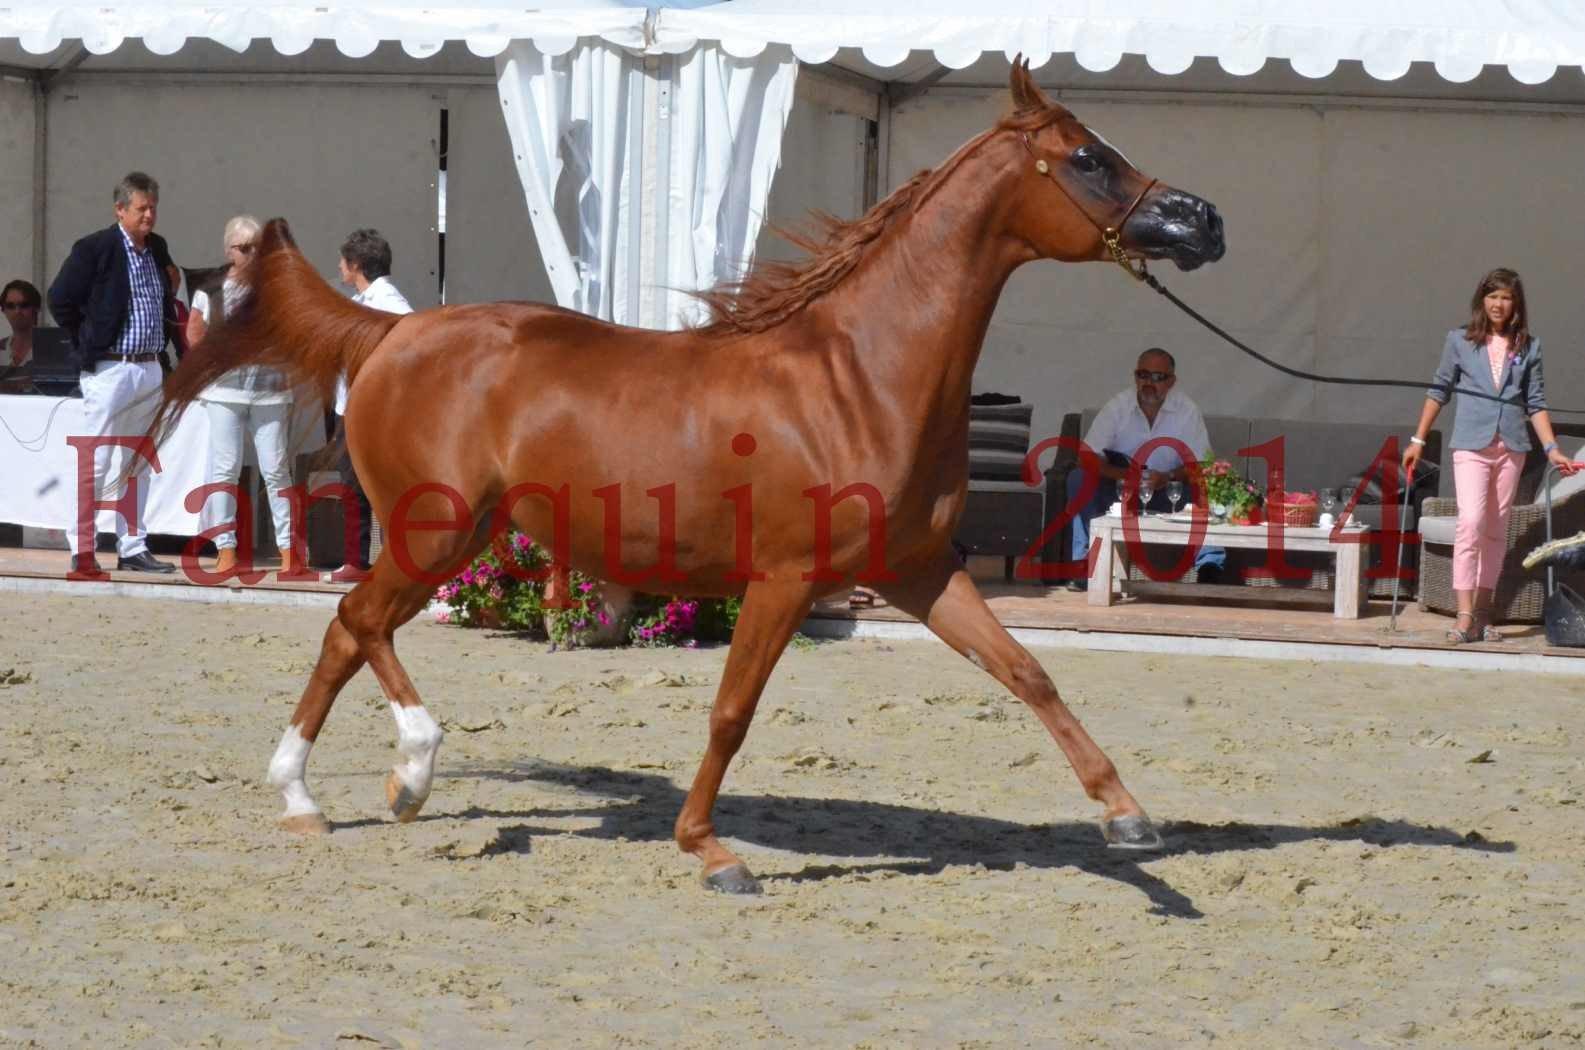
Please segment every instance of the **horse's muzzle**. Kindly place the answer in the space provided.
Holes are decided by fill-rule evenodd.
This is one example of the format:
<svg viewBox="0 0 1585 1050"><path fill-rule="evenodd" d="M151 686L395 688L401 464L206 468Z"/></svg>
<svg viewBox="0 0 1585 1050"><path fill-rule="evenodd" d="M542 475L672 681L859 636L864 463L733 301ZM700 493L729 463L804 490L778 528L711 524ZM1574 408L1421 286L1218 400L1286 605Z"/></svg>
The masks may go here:
<svg viewBox="0 0 1585 1050"><path fill-rule="evenodd" d="M1143 201L1123 230L1125 246L1151 259L1168 259L1184 270L1191 270L1207 263L1217 261L1225 254L1226 246L1222 219L1214 205L1192 194L1164 186Z"/></svg>

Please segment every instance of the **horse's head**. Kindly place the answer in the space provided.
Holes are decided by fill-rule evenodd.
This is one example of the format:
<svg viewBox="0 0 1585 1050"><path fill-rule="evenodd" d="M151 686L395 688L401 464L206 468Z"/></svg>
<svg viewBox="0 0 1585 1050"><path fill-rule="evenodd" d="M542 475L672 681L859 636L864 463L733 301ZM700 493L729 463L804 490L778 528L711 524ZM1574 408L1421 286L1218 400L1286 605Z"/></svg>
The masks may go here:
<svg viewBox="0 0 1585 1050"><path fill-rule="evenodd" d="M1066 108L1048 100L1029 74L1027 64L1015 60L1009 82L1016 109L1000 126L1018 138L1018 162L1022 167L1018 191L1012 201L1012 226L1041 256L1068 261L1133 258L1169 259L1185 271L1219 259L1226 252L1222 221L1215 207L1201 198L1165 185L1141 173L1116 149L1077 120Z"/></svg>

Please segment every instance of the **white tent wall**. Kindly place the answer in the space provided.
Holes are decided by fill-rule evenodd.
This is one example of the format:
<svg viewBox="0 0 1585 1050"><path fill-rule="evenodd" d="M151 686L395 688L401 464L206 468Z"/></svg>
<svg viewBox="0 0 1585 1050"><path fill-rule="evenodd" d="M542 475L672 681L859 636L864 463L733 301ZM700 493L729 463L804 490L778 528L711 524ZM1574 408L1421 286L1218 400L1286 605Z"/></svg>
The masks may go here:
<svg viewBox="0 0 1585 1050"><path fill-rule="evenodd" d="M1567 286L1574 248L1571 218L1546 203L1568 201L1578 157L1585 156L1585 117L1475 106L1460 109L1268 100L1181 101L1158 97L1137 100L1084 91L1063 100L1149 174L1215 202L1227 223L1229 253L1218 263L1187 275L1164 263L1154 270L1179 296L1247 342L1285 364L1324 374L1429 379L1446 331L1466 319L1468 298L1480 276L1494 265L1512 265L1525 277L1534 328L1547 348L1548 397L1557 405L1585 405L1585 366L1571 350L1577 333L1585 330L1585 301ZM1358 421L1415 421L1422 398L1416 391L1328 386L1290 379L1245 357L1110 264L1035 263L1013 274L993 318L974 388L1015 393L1034 403L1036 435L1057 434L1064 413L1097 406L1126 384L1136 353L1153 344L1177 355L1181 387L1209 413ZM951 88L934 90L891 111L887 188L936 163L1006 111L1006 93Z"/></svg>
<svg viewBox="0 0 1585 1050"><path fill-rule="evenodd" d="M437 304L437 92L425 86L335 84L231 83L223 79L162 82L109 76L77 78L61 85L48 96L46 271L52 277L77 237L113 222L111 195L116 181L129 170L145 170L162 183L158 231L168 239L177 262L193 267L220 263L223 222L237 212L286 217L303 252L333 282L340 244L353 229L369 225L382 231L394 248L393 278L416 308Z"/></svg>
<svg viewBox="0 0 1585 1050"><path fill-rule="evenodd" d="M252 70L203 74L91 73L64 78L48 96L47 251L41 289L58 269L73 239L112 221L110 193L117 178L138 166L160 179L163 199L159 227L180 263L193 266L219 263L222 224L237 211L286 216L306 254L332 282L340 240L357 225L376 225L394 244L395 280L415 306L436 303L436 140L441 106L449 110L447 300L460 303L508 299L554 302L523 199L492 78L448 74L444 80L414 84L338 83L309 75L304 83L248 80ZM766 211L770 223L799 223L814 208L851 219L863 204L864 122L822 103L818 87L800 88L784 139L783 161ZM8 235L0 239L1 275L33 278L34 93L28 83L0 79L0 218ZM784 258L792 254L785 242L766 230L759 241ZM146 117L133 120L129 108L146 105Z"/></svg>
<svg viewBox="0 0 1585 1050"><path fill-rule="evenodd" d="M34 89L30 83L0 77L0 233L0 284L18 277L37 283L34 255L34 222L35 142L36 127Z"/></svg>
<svg viewBox="0 0 1585 1050"><path fill-rule="evenodd" d="M498 90L493 83L486 87L452 87L447 94L449 127L446 258L447 301L453 303L514 300L554 303L555 299L530 220L502 115Z"/></svg>
<svg viewBox="0 0 1585 1050"><path fill-rule="evenodd" d="M834 107L826 100L818 72L807 70L800 73L795 100L784 134L781 167L773 182L766 210L767 221L757 240L756 258L790 260L803 254L770 227L810 228L810 212L826 212L844 220L857 217L864 208L865 179L866 120Z"/></svg>
<svg viewBox="0 0 1585 1050"><path fill-rule="evenodd" d="M1162 77L1131 55L1110 73L1090 73L1057 55L1041 78L1065 84L1061 97L1153 175L1214 200L1226 215L1231 249L1223 262L1190 275L1158 266L1175 291L1282 361L1321 371L1418 378L1429 374L1444 329L1460 321L1473 281L1490 265L1514 264L1526 277L1536 329L1547 346L1549 391L1555 405L1585 402L1585 365L1568 352L1585 306L1566 283L1577 251L1566 207L1585 134L1578 70L1529 87L1494 69L1466 84L1449 84L1419 66L1397 82L1373 81L1348 62L1326 80L1299 83L1291 72L1271 67L1246 79L1258 95L1235 94L1237 79L1199 63L1179 77ZM300 56L281 56L259 41L242 56L196 40L172 56L150 56L134 42L58 78L48 95L47 280L73 238L110 221L109 187L128 167L146 166L166 187L160 226L185 264L218 261L219 225L235 210L288 215L308 255L331 278L340 239L357 224L378 225L395 245L397 280L417 306L435 302L435 141L441 104L452 110L447 275L450 300L551 299L517 184L488 61L453 43L422 62L385 43L364 59L345 58L320 42ZM1054 433L1063 413L1095 404L1124 382L1131 353L1154 342L1183 357L1184 386L1210 411L1340 419L1413 419L1415 392L1322 387L1290 380L1249 361L1108 266L1064 267L1047 263L1024 268L1010 282L987 339L976 388L1017 391L1037 404L1036 430ZM820 93L824 67L803 71L766 214L771 223L797 222L812 206L851 218L863 202L864 120ZM987 127L1007 105L1003 89L937 85L908 102L881 108L882 193ZM0 78L0 202L6 275L33 275L33 88ZM766 255L787 257L788 247L767 231L758 240ZM864 95L860 79L837 70L834 79L855 99ZM987 56L981 83L1005 77L1005 64Z"/></svg>
<svg viewBox="0 0 1585 1050"><path fill-rule="evenodd" d="M448 301L458 303L513 299L553 303L554 297L530 223L511 153L497 91L492 87L450 87L446 96L449 119L446 272ZM756 252L764 257L795 258L799 252L768 228L771 224L800 225L814 209L853 219L863 209L865 121L826 104L817 77L805 73L798 81L795 100L783 138L781 167L774 180Z"/></svg>
<svg viewBox="0 0 1585 1050"><path fill-rule="evenodd" d="M1467 320L1469 298L1480 276L1495 265L1514 266L1524 279L1532 329L1542 340L1548 401L1558 407L1585 407L1585 357L1579 350L1585 327L1585 297L1579 292L1580 219L1569 202L1578 192L1580 159L1585 156L1585 114L1340 110L1327 113L1322 144L1326 222L1320 231L1327 260L1317 294L1323 307L1318 326L1328 372L1429 376L1446 330ZM1314 418L1373 419L1419 398L1411 394L1362 393L1333 387L1320 390L1310 413ZM1395 415L1412 424L1413 413Z"/></svg>

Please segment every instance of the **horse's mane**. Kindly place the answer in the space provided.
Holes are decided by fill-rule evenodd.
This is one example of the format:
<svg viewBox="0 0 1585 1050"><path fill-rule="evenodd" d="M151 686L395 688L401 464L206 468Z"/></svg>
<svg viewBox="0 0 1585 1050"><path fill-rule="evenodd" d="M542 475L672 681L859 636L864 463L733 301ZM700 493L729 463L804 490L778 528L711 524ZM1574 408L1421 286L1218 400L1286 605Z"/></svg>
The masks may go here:
<svg viewBox="0 0 1585 1050"><path fill-rule="evenodd" d="M998 130L1033 131L1071 114L1063 107L1043 100L1022 106L1001 119L989 133L979 136L936 168L921 171L856 220L843 220L823 211L811 213L812 230L772 225L772 231L809 255L792 263L772 260L757 262L741 279L725 282L694 295L709 309L709 318L699 330L717 333L755 333L776 326L814 300L832 290L853 270L871 244L903 214L922 203L979 141Z"/></svg>

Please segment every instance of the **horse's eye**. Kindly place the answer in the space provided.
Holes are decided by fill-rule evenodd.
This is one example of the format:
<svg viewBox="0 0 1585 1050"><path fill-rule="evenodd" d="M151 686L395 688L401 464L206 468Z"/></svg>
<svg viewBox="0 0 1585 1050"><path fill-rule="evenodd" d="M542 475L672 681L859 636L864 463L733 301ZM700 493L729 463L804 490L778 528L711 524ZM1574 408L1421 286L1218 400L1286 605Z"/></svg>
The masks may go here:
<svg viewBox="0 0 1585 1050"><path fill-rule="evenodd" d="M1099 155L1088 150L1080 150L1073 155L1072 164L1078 171L1084 174L1093 174L1101 171L1105 166L1104 162Z"/></svg>

